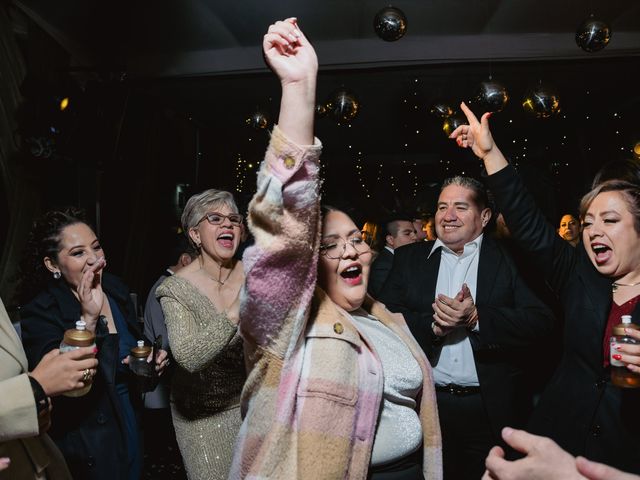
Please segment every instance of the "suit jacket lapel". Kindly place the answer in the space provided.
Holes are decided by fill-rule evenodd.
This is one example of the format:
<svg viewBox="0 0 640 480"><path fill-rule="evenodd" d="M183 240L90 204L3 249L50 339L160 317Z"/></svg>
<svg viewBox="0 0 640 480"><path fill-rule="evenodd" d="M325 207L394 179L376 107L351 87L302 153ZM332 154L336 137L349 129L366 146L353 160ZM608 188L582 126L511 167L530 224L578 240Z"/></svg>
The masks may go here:
<svg viewBox="0 0 640 480"><path fill-rule="evenodd" d="M428 257L426 259L425 257L426 267L418 269L421 274L420 281L416 282L415 288L420 289L420 295L423 296L423 310L426 309L426 311L432 310L431 304L434 302L440 263L441 257L441 248L438 248L432 252L430 256L428 256L432 249L435 242L429 242L432 244L423 250Z"/></svg>
<svg viewBox="0 0 640 480"><path fill-rule="evenodd" d="M491 238L485 235L482 241L479 260L477 277L476 294L474 301L477 304L485 304L489 303L496 276L499 270L500 264L502 260L498 246L495 243Z"/></svg>
<svg viewBox="0 0 640 480"><path fill-rule="evenodd" d="M11 322L9 317L2 303L0 301L0 345L9 354L15 358L25 372L28 371L28 365L26 357L17 333Z"/></svg>

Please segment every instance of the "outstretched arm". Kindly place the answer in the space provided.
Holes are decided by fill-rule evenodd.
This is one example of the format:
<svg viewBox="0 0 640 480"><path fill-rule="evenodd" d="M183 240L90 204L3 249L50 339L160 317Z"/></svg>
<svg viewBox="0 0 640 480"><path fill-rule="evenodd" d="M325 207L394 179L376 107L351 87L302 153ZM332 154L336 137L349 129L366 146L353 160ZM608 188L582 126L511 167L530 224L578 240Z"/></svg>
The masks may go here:
<svg viewBox="0 0 640 480"><path fill-rule="evenodd" d="M316 54L312 46L298 27L296 18L290 18L283 21L279 21L269 27L268 31L263 40L264 55L267 63L280 80L282 88L282 94L280 112L278 123L279 129L293 142L299 145L313 145L313 127L316 81L318 65Z"/></svg>
<svg viewBox="0 0 640 480"><path fill-rule="evenodd" d="M297 338L303 331L315 285L317 272L319 203L318 160L321 148L319 142L314 143L313 128L317 63L315 51L298 26L296 19L292 18L272 24L264 38L263 45L266 62L281 81L282 95L279 125L273 131L270 144L258 175L257 191L249 206L249 226L255 238L255 244L246 250L243 259L246 279L241 294L240 331L249 344L256 345L281 358L285 356L291 340Z"/></svg>

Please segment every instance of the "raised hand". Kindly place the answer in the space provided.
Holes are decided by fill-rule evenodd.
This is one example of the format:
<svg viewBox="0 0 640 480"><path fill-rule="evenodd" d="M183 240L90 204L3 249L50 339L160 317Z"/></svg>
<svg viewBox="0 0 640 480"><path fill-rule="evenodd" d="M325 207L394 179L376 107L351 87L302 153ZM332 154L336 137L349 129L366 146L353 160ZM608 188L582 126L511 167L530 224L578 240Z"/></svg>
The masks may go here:
<svg viewBox="0 0 640 480"><path fill-rule="evenodd" d="M495 145L489 127L489 122L490 112L484 113L479 121L473 112L462 102L460 106L468 121L469 125L461 125L451 133L450 138L455 139L458 145L463 148L471 148L475 155L482 159L492 150Z"/></svg>
<svg viewBox="0 0 640 480"><path fill-rule="evenodd" d="M266 62L278 77L283 85L303 81L311 78L315 79L318 67L318 63L315 51L298 26L296 18L292 17L282 21L278 21L270 26L263 39L263 49Z"/></svg>
<svg viewBox="0 0 640 480"><path fill-rule="evenodd" d="M88 269L84 273L80 282L77 288L77 295L81 305L83 319L87 324L89 330L94 331L96 323L104 304L104 294L101 285L101 275L102 271L106 265L105 257L101 257Z"/></svg>
<svg viewBox="0 0 640 480"><path fill-rule="evenodd" d="M315 108L316 79L318 67L318 63L315 51L298 26L296 18L289 18L283 21L279 21L269 27L268 31L263 40L263 49L265 58L268 64L281 81L282 89L282 94L278 124L279 128L290 140L299 145L313 145L313 124Z"/></svg>
<svg viewBox="0 0 640 480"><path fill-rule="evenodd" d="M43 357L35 368L30 374L42 387L47 396L56 396L66 392L78 389L86 386L82 380L87 369L90 377L95 376L98 360L94 357L97 352L96 347L84 347L60 354L59 350L55 349L47 353Z"/></svg>
<svg viewBox="0 0 640 480"><path fill-rule="evenodd" d="M495 173L508 165L508 163L495 143L492 136L489 126L489 120L491 112L484 113L479 121L473 112L462 102L460 106L468 121L469 125L462 125L452 132L450 138L455 139L457 144L463 148L471 148L475 155L483 160L486 170L489 175Z"/></svg>

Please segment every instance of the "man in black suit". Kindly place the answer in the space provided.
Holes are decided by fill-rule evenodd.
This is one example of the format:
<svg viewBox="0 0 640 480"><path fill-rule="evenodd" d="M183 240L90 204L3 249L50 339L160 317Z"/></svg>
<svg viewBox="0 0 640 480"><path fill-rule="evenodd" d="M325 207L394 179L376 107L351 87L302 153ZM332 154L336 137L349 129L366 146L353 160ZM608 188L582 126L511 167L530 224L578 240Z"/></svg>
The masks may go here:
<svg viewBox="0 0 640 480"><path fill-rule="evenodd" d="M409 326L433 365L443 442L444 470L446 479L480 478L484 470L484 460L492 446L500 442L500 431L505 426L523 425L530 402L521 397L522 372L516 360L519 350L550 333L554 322L552 313L529 289L519 275L512 261L503 249L483 232L491 216L485 189L477 180L464 177L455 177L445 181L439 196L435 220L438 239L434 242L420 242L406 246L395 253L393 266L379 299L391 310L403 313Z"/></svg>
<svg viewBox="0 0 640 480"><path fill-rule="evenodd" d="M370 271L368 287L368 293L376 299L379 295L393 264L393 260L394 250L400 247L417 241L417 233L414 227L414 222L409 218L401 217L397 217L387 221L384 225L383 237L384 239L384 246L372 264Z"/></svg>

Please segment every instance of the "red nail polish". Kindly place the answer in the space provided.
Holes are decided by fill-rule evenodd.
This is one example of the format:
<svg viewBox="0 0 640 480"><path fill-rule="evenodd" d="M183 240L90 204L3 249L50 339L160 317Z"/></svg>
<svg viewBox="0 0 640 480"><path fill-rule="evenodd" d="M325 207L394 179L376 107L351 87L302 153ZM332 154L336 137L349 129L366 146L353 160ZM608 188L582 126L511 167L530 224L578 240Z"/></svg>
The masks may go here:
<svg viewBox="0 0 640 480"><path fill-rule="evenodd" d="M98 352L98 348L96 347L94 347L93 352L95 354L99 353Z"/></svg>
<svg viewBox="0 0 640 480"><path fill-rule="evenodd" d="M611 356L613 357L612 358L616 360L621 360L621 355L619 354L615 354Z"/></svg>

